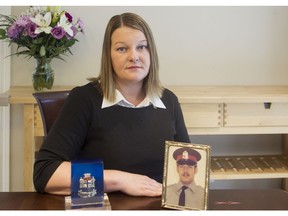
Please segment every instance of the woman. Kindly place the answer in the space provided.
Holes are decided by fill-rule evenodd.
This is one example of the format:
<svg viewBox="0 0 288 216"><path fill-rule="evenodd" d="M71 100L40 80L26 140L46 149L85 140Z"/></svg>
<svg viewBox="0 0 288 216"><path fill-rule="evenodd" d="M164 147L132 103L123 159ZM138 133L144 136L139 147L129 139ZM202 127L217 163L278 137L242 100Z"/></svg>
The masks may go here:
<svg viewBox="0 0 288 216"><path fill-rule="evenodd" d="M71 160L77 158L101 158L104 163L104 192L120 191L135 196L160 196L162 192L162 181L165 144L166 139L184 142L189 142L189 138L177 97L170 91L161 86L158 75L158 58L155 43L150 28L142 18L132 13L125 13L111 18L106 29L103 45L100 75L86 85L72 89L59 117L55 122L40 150L34 165L34 184L37 191L43 193L43 192L66 195L70 194L71 176Z"/></svg>

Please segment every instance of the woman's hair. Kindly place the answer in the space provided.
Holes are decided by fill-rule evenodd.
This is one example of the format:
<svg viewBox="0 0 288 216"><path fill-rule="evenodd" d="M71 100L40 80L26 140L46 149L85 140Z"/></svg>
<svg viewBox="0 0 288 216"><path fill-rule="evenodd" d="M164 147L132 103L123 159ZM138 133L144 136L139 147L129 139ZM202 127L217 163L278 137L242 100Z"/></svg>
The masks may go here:
<svg viewBox="0 0 288 216"><path fill-rule="evenodd" d="M150 55L150 62L151 62L149 71L147 75L143 81L143 87L147 96L154 98L156 96L162 97L163 88L160 82L159 77L159 65L158 56L155 43L153 37L152 33L148 25L143 18L136 14L132 13L124 13L120 15L116 15L111 18L106 28L102 49L102 54L100 75L96 78L89 79L90 81L99 82L103 95L107 100L111 101L115 101L115 93L116 85L115 78L116 74L113 70L111 58L111 37L114 31L119 28L124 26L135 29L139 30L144 33L148 43L148 48Z"/></svg>

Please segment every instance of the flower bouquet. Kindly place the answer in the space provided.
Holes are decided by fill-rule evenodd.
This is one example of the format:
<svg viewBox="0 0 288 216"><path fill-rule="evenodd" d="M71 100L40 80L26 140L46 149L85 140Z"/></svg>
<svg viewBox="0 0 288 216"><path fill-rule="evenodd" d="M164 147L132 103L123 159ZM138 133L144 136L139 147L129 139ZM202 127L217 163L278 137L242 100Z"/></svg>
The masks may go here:
<svg viewBox="0 0 288 216"><path fill-rule="evenodd" d="M17 51L11 55L25 55L30 58L33 57L36 59L36 70L33 74L33 86L36 91L40 91L44 88L51 89L54 81L54 74L50 64L53 58L64 60L62 55L66 55L68 53L72 54L70 48L78 41L75 37L79 32L83 32L84 26L82 21L78 18L74 24L72 15L65 10L59 11L60 7L29 7L25 12L21 13L19 17L4 15L0 15L0 39L9 42L9 46L13 43L17 44Z"/></svg>

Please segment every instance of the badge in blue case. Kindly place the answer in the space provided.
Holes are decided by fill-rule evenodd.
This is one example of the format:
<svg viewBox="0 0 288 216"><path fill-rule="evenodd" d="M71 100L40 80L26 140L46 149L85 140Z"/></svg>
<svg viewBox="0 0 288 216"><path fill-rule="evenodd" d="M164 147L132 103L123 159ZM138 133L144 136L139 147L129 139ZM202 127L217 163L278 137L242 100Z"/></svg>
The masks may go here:
<svg viewBox="0 0 288 216"><path fill-rule="evenodd" d="M104 195L103 168L104 170L103 161L101 160L73 160L71 167L72 171L71 176L71 208L81 208L81 206L86 206L84 207L91 206L100 207L103 205Z"/></svg>

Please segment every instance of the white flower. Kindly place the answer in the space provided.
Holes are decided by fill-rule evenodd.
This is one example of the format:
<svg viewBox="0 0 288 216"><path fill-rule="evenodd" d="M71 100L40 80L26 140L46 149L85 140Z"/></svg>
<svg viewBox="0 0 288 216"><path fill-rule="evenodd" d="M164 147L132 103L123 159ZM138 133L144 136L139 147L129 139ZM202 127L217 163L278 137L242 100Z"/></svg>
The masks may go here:
<svg viewBox="0 0 288 216"><path fill-rule="evenodd" d="M49 34L51 31L52 27L50 26L52 18L51 13L52 12L47 12L44 16L40 14L38 14L34 17L36 18L31 17L30 20L38 26L35 31L35 34L40 34L38 33L45 32L47 34Z"/></svg>
<svg viewBox="0 0 288 216"><path fill-rule="evenodd" d="M44 7L40 6L30 6L26 11L21 13L20 15L26 15L32 17L34 17L38 14L44 14L45 12L45 11Z"/></svg>
<svg viewBox="0 0 288 216"><path fill-rule="evenodd" d="M72 25L71 22L70 24L65 14L63 14L60 18L59 23L57 25L63 28L65 31L66 32L72 37L73 37L73 30L71 29Z"/></svg>

